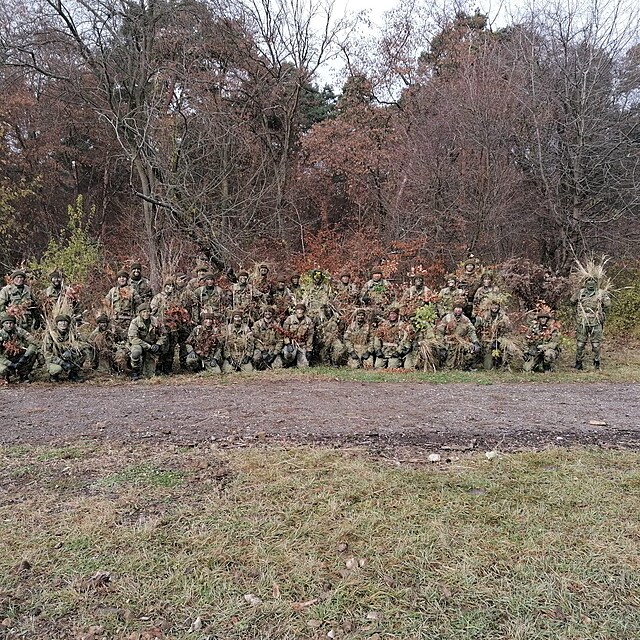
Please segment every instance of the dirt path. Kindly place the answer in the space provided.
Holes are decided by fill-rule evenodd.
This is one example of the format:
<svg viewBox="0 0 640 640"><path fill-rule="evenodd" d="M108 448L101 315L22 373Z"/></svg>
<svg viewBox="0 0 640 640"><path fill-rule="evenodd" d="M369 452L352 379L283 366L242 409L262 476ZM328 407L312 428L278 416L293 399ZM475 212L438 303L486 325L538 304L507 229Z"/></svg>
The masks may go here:
<svg viewBox="0 0 640 640"><path fill-rule="evenodd" d="M331 445L363 445L376 451L407 446L432 450L513 449L578 444L640 448L640 403L637 385L610 383L576 384L475 384L376 383L297 379L282 381L243 381L222 385L209 382L163 385L146 383L113 385L13 386L0 390L0 442L6 444L31 443L69 443L83 438L129 442L145 439L189 445L209 441L239 445L245 442L298 442Z"/></svg>

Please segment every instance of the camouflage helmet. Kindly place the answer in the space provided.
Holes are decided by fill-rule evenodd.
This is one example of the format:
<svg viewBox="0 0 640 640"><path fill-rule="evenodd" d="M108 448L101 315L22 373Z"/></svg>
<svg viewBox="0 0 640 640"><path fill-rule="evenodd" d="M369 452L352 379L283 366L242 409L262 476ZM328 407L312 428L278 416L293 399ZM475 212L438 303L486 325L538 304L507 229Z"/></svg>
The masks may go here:
<svg viewBox="0 0 640 640"><path fill-rule="evenodd" d="M360 315L365 316L365 318L367 314L367 310L365 308L359 307L361 308L356 308L354 314L356 317Z"/></svg>
<svg viewBox="0 0 640 640"><path fill-rule="evenodd" d="M11 278L14 278L20 276L26 278L26 272L23 270L19 269L12 272L14 273L11 274Z"/></svg>
<svg viewBox="0 0 640 640"><path fill-rule="evenodd" d="M49 277L52 281L55 277L56 278L62 279L62 275L58 270L53 270L49 275Z"/></svg>
<svg viewBox="0 0 640 640"><path fill-rule="evenodd" d="M109 319L108 315L104 313L100 313L96 318L96 322L97 324L104 323L108 323Z"/></svg>
<svg viewBox="0 0 640 640"><path fill-rule="evenodd" d="M371 274L372 276L378 274L383 275L382 269L379 267L375 267L371 270Z"/></svg>
<svg viewBox="0 0 640 640"><path fill-rule="evenodd" d="M137 312L139 313L143 311L150 311L150 306L149 304L145 302L138 307Z"/></svg>
<svg viewBox="0 0 640 640"><path fill-rule="evenodd" d="M2 324L6 322L13 322L15 325L17 322L17 320L15 316L9 314L5 314L0 317L0 324Z"/></svg>
<svg viewBox="0 0 640 640"><path fill-rule="evenodd" d="M445 282L454 281L457 283L457 276L453 273L447 273L444 278Z"/></svg>
<svg viewBox="0 0 640 640"><path fill-rule="evenodd" d="M300 302L295 305L294 310L302 309L302 310L306 312L307 308L305 303Z"/></svg>
<svg viewBox="0 0 640 640"><path fill-rule="evenodd" d="M539 301L536 307L536 317L539 318L544 317L551 318L553 317L553 313L550 307L544 301Z"/></svg>
<svg viewBox="0 0 640 640"><path fill-rule="evenodd" d="M142 270L142 266L140 262L134 262L133 264L132 262L130 269L133 270Z"/></svg>
<svg viewBox="0 0 640 640"><path fill-rule="evenodd" d="M215 280L216 276L211 271L207 271L202 277L201 275L201 279L206 280L210 280L208 279Z"/></svg>
<svg viewBox="0 0 640 640"><path fill-rule="evenodd" d="M201 321L207 319L211 319L215 320L217 315L212 312L201 312L200 317Z"/></svg>
<svg viewBox="0 0 640 640"><path fill-rule="evenodd" d="M249 277L249 275L247 271L246 270L242 270L238 272L237 276L240 277Z"/></svg>
<svg viewBox="0 0 640 640"><path fill-rule="evenodd" d="M71 321L71 317L67 314L59 314L59 315L55 317L55 323L61 322L65 322L70 323Z"/></svg>
<svg viewBox="0 0 640 640"><path fill-rule="evenodd" d="M467 300L463 298L458 298L453 301L453 306L454 310L457 307L464 309L467 303Z"/></svg>
<svg viewBox="0 0 640 640"><path fill-rule="evenodd" d="M129 278L129 272L128 272L125 270L121 270L117 272L116 277L118 278L122 277Z"/></svg>
<svg viewBox="0 0 640 640"><path fill-rule="evenodd" d="M265 306L262 313L263 313L263 317L266 313L270 313L271 315L275 315L275 310L273 306Z"/></svg>
<svg viewBox="0 0 640 640"><path fill-rule="evenodd" d="M172 285L174 285L175 287L176 282L176 278L172 277L174 276L170 276L166 278L165 278L163 282L163 286Z"/></svg>

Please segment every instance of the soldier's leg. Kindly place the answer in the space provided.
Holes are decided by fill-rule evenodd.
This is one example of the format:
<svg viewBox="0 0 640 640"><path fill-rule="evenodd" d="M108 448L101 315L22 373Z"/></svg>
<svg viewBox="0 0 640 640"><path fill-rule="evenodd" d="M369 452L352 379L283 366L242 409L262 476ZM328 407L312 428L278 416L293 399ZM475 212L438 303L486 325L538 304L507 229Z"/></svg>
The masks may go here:
<svg viewBox="0 0 640 640"><path fill-rule="evenodd" d="M575 369L582 369L585 352L586 343L588 339L586 326L579 325L576 329L576 358Z"/></svg>
<svg viewBox="0 0 640 640"><path fill-rule="evenodd" d="M249 373L253 371L254 369L253 365L251 361L250 361L241 365L241 371L245 373Z"/></svg>
<svg viewBox="0 0 640 640"><path fill-rule="evenodd" d="M49 375L50 381L59 382L59 377L63 370L59 364L49 363L47 366L47 370Z"/></svg>
<svg viewBox="0 0 640 640"><path fill-rule="evenodd" d="M492 370L494 367L494 362L491 345L483 345L482 356L482 363L483 369L488 370Z"/></svg>
<svg viewBox="0 0 640 640"><path fill-rule="evenodd" d="M601 324L598 324L591 328L590 337L591 342L594 366L596 370L600 370L601 366L600 361L601 345L603 334L603 328Z"/></svg>
<svg viewBox="0 0 640 640"><path fill-rule="evenodd" d="M236 370L234 366L226 359L223 361L222 372L226 374L234 372Z"/></svg>
<svg viewBox="0 0 640 640"><path fill-rule="evenodd" d="M195 352L192 352L187 354L186 358L185 365L189 370L195 372L203 370L203 363L201 359Z"/></svg>
<svg viewBox="0 0 640 640"><path fill-rule="evenodd" d="M305 353L303 349L298 349L296 355L296 366L299 368L308 368L310 365Z"/></svg>
<svg viewBox="0 0 640 640"><path fill-rule="evenodd" d="M130 349L130 362L132 370L132 375L134 379L138 379L142 376L143 364L143 348L139 345L133 345Z"/></svg>
<svg viewBox="0 0 640 640"><path fill-rule="evenodd" d="M278 369L283 368L283 363L281 355L277 355L271 364L271 368L274 369Z"/></svg>
<svg viewBox="0 0 640 640"><path fill-rule="evenodd" d="M255 349L253 353L252 358L253 365L255 370L263 370L267 368L262 356L262 351L259 349Z"/></svg>
<svg viewBox="0 0 640 640"><path fill-rule="evenodd" d="M347 364L349 368L356 369L361 368L362 364L361 360L358 356L358 358L354 358L350 356L347 361Z"/></svg>
<svg viewBox="0 0 640 640"><path fill-rule="evenodd" d="M380 357L376 356L375 361L375 365L374 365L376 369L383 369L388 367L388 359L383 357Z"/></svg>
<svg viewBox="0 0 640 640"><path fill-rule="evenodd" d="M400 357L394 357L388 359L387 367L390 369L399 369L403 367L403 365L404 359Z"/></svg>
<svg viewBox="0 0 640 640"><path fill-rule="evenodd" d="M8 374L9 370L8 367L11 363L11 361L5 358L0 358L0 378L7 378L8 380Z"/></svg>
<svg viewBox="0 0 640 640"><path fill-rule="evenodd" d="M544 351L543 358L543 366L544 370L555 370L555 363L557 359L557 351L554 349L548 349Z"/></svg>
<svg viewBox="0 0 640 640"><path fill-rule="evenodd" d="M214 357L210 359L204 360L203 365L204 368L207 372L217 374L221 374L222 370L219 363Z"/></svg>

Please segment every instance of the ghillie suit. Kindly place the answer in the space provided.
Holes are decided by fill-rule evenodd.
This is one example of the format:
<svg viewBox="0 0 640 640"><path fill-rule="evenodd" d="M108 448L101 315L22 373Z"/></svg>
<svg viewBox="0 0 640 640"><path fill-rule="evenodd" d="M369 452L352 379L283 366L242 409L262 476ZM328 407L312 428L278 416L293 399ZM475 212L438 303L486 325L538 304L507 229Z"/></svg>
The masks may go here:
<svg viewBox="0 0 640 640"><path fill-rule="evenodd" d="M72 306L63 296L53 307L50 314L45 315L45 330L42 350L45 362L51 381L60 381L61 377L66 375L69 381L79 381L84 362L92 357L92 347L79 336L72 314ZM67 322L67 328L63 330L59 328L59 322Z"/></svg>
<svg viewBox="0 0 640 640"><path fill-rule="evenodd" d="M222 373L222 344L223 338L219 324L214 323L209 326L199 325L194 328L187 339L186 344L188 352L186 359L186 366L193 371L208 371L214 373ZM204 313L203 321L211 314Z"/></svg>
<svg viewBox="0 0 640 640"><path fill-rule="evenodd" d="M92 369L97 370L102 368L103 370L114 373L121 373L127 369L127 355L126 350L123 344L118 342L116 333L112 327L109 318L104 314L100 314L96 319L97 325L88 338L88 342L92 349Z"/></svg>
<svg viewBox="0 0 640 640"><path fill-rule="evenodd" d="M576 267L572 275L578 286L578 290L571 298L571 302L576 308L576 359L575 368L579 370L583 369L586 344L591 343L594 367L598 371L601 367L600 355L606 314L611 306L611 282L606 275L604 267L609 259L603 257L598 264L591 258L583 264L576 260Z"/></svg>
<svg viewBox="0 0 640 640"><path fill-rule="evenodd" d="M395 320L390 317L383 321L376 329L374 338L375 360L375 368L381 368L398 369L403 367L405 359L411 349L411 343L406 325L396 317ZM391 308L388 315L390 316L395 311Z"/></svg>
<svg viewBox="0 0 640 640"><path fill-rule="evenodd" d="M316 321L315 334L315 350L318 361L321 364L337 366L344 364L346 357L346 350L343 339L344 327L340 318L334 313L330 307L326 306L321 309L321 311Z"/></svg>
<svg viewBox="0 0 640 640"><path fill-rule="evenodd" d="M481 345L481 355L483 368L487 370L496 368L511 369L513 365L518 368L522 367L523 357L522 350L513 338L512 325L509 318L503 309L506 296L490 291L482 300L476 320L476 332Z"/></svg>
<svg viewBox="0 0 640 640"><path fill-rule="evenodd" d="M0 318L0 384L9 382L13 376L17 376L20 381L28 380L37 359L38 347L38 340L28 332L20 327L16 326L16 319L12 316L2 314Z"/></svg>
<svg viewBox="0 0 640 640"><path fill-rule="evenodd" d="M372 368L374 365L374 355L375 349L374 340L375 336L373 327L367 320L366 310L362 309L356 309L353 320L348 326L344 333L344 343L348 356L347 364L351 368Z"/></svg>
<svg viewBox="0 0 640 640"><path fill-rule="evenodd" d="M329 274L318 269L314 269L302 275L300 282L302 297L302 301L306 306L308 316L315 321L321 316L323 307L327 306L331 306L334 296L330 282L330 278Z"/></svg>
<svg viewBox="0 0 640 640"><path fill-rule="evenodd" d="M411 348L405 359L404 369L420 369L425 372L430 371L435 372L440 365L440 341L436 335L435 326L439 317L434 302L417 307L409 319L408 329Z"/></svg>
<svg viewBox="0 0 640 640"><path fill-rule="evenodd" d="M530 322L525 335L524 366L524 371L544 372L552 370L560 352L560 341L561 335L559 322L553 318L553 313L550 307L540 300L535 308L535 316Z"/></svg>
<svg viewBox="0 0 640 640"><path fill-rule="evenodd" d="M464 314L456 315L455 311L444 316L436 326L436 334L440 342L440 357L446 368L451 369L467 369L475 366L480 347L474 326L468 317ZM461 300L454 302L454 309L460 308L464 301Z"/></svg>

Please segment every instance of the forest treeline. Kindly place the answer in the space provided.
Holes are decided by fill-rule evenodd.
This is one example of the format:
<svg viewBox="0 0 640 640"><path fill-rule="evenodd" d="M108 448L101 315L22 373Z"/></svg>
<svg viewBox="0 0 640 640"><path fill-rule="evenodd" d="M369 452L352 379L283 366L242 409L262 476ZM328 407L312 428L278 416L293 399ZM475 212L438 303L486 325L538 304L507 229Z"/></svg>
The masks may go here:
<svg viewBox="0 0 640 640"><path fill-rule="evenodd" d="M114 264L132 256L147 262L154 282L200 253L216 266L240 267L260 258L279 263L334 251L364 270L381 254L408 249L414 258L448 267L469 251L494 264L517 256L565 273L577 258L593 252L635 258L639 237L640 52L636 11L620 2L542 2L497 28L486 15L460 8L439 14L428 3L402 2L388 14L381 32L364 36L359 15L338 15L334 7L307 0L44 0L28 3L4 0L0 20L0 232L0 263L5 270L40 255L65 224L68 206L81 194L91 215L89 230ZM338 89L319 86L320 71L340 59L347 69Z"/></svg>

